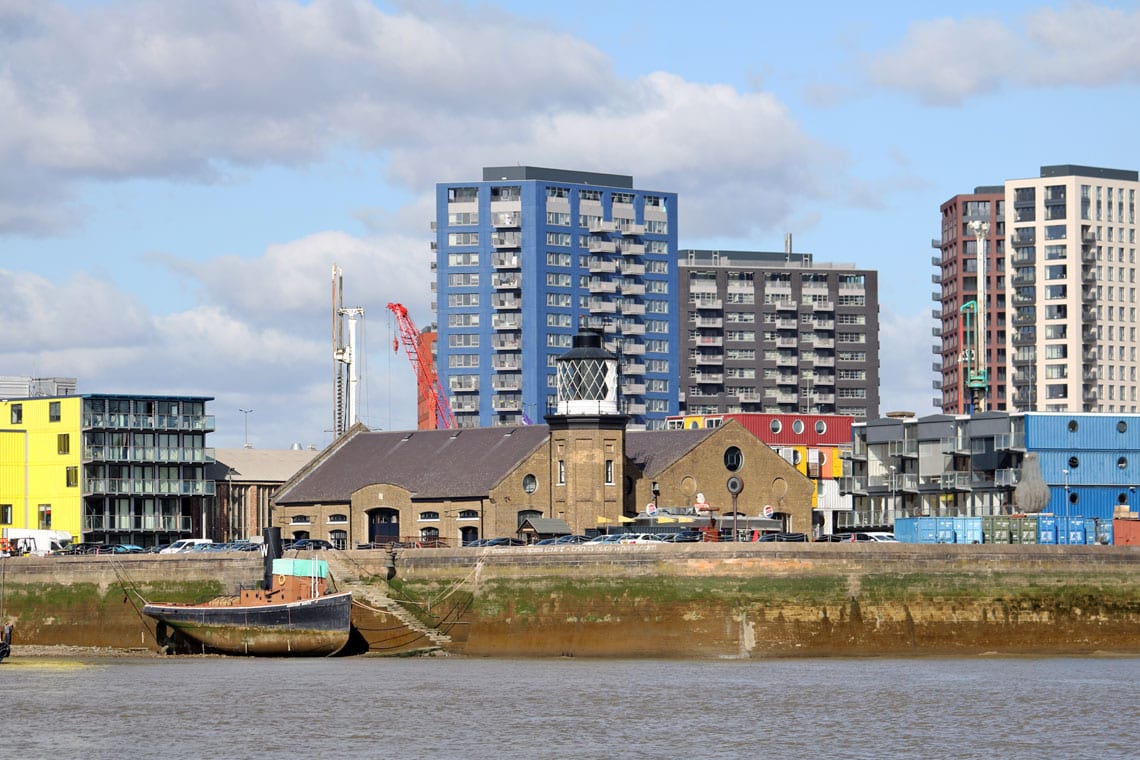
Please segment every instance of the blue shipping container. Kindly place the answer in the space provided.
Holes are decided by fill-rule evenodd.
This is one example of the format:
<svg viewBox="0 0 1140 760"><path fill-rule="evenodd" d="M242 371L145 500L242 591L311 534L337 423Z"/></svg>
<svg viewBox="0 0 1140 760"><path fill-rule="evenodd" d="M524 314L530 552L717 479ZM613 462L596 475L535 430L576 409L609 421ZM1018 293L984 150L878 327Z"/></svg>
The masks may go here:
<svg viewBox="0 0 1140 760"><path fill-rule="evenodd" d="M955 539L956 543L971 544L981 544L983 541L983 529L981 517L959 517L954 519L954 525Z"/></svg>
<svg viewBox="0 0 1140 760"><path fill-rule="evenodd" d="M1037 543L1042 544L1057 544L1057 517L1050 515L1038 515L1038 520Z"/></svg>
<svg viewBox="0 0 1140 760"><path fill-rule="evenodd" d="M894 524L894 534L897 541L907 543L918 543L918 518L897 518Z"/></svg>
<svg viewBox="0 0 1140 760"><path fill-rule="evenodd" d="M938 542L937 522L937 518L929 517L921 517L918 523L918 542L925 544L933 544Z"/></svg>
<svg viewBox="0 0 1140 760"><path fill-rule="evenodd" d="M934 518L936 521L936 543L955 543L955 518Z"/></svg>

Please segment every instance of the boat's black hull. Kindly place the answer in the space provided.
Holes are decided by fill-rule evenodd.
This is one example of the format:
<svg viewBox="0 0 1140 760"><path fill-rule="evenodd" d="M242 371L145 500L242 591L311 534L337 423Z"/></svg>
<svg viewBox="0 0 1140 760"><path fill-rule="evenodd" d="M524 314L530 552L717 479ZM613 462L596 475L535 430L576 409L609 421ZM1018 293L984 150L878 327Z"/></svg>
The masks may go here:
<svg viewBox="0 0 1140 760"><path fill-rule="evenodd" d="M348 642L351 624L351 592L344 592L298 602L241 606L150 604L144 605L143 612L211 651L226 654L262 656L326 656L338 653Z"/></svg>

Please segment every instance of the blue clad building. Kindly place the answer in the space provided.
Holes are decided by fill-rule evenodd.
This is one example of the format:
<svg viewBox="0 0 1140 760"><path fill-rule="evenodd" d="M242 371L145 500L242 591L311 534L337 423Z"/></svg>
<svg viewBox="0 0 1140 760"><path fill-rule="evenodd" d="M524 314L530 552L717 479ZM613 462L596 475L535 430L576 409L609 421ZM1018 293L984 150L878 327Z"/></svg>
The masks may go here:
<svg viewBox="0 0 1140 760"><path fill-rule="evenodd" d="M556 359L567 351L580 327L603 332L606 348L620 358L619 410L631 417L630 428L659 429L678 408L677 194L634 188L632 176L522 166L484 168L482 181L437 184L435 289L438 332L438 373L460 427L508 426L541 421L556 405Z"/></svg>
<svg viewBox="0 0 1140 760"><path fill-rule="evenodd" d="M1026 450L1037 453L1046 482L1051 486L1051 496L1047 511L1060 516L1079 516L1111 520L1118 505L1136 509L1135 488L1140 482L1140 416L1120 414L1079 414L1025 413L1022 418Z"/></svg>

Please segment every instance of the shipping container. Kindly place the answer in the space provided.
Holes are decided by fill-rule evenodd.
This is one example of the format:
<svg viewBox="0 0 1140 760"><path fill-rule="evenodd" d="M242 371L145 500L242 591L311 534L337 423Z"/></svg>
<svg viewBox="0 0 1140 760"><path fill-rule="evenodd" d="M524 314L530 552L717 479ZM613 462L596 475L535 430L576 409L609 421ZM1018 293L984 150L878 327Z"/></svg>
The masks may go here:
<svg viewBox="0 0 1140 760"><path fill-rule="evenodd" d="M1037 536L1036 543L1041 544L1057 544L1057 519L1055 515L1047 515L1043 514L1037 516Z"/></svg>
<svg viewBox="0 0 1140 760"><path fill-rule="evenodd" d="M954 528L955 542L961 544L979 544L983 542L983 530L981 517L957 517L952 519L954 520Z"/></svg>
<svg viewBox="0 0 1140 760"><path fill-rule="evenodd" d="M937 522L937 518L929 517L921 517L918 523L918 542L925 544L934 544L938 542Z"/></svg>
<svg viewBox="0 0 1140 760"><path fill-rule="evenodd" d="M1013 543L1024 544L1033 544L1037 543L1038 531L1038 515L1020 515L1011 517L1011 539Z"/></svg>
<svg viewBox="0 0 1140 760"><path fill-rule="evenodd" d="M955 518L933 518L936 522L936 543L955 543Z"/></svg>
<svg viewBox="0 0 1140 760"><path fill-rule="evenodd" d="M987 544L1009 544L1011 541L1010 526L1010 518L1007 516L986 516L982 518L982 524L983 542Z"/></svg>
<svg viewBox="0 0 1140 760"><path fill-rule="evenodd" d="M897 541L907 543L918 543L918 522L919 518L897 518L894 524L894 534Z"/></svg>
<svg viewBox="0 0 1140 760"><path fill-rule="evenodd" d="M1055 413L1030 413L1025 414L1025 440L1027 449L1033 451L1063 450L1086 451L1094 450L1113 451L1140 449L1140 417L1133 415Z"/></svg>
<svg viewBox="0 0 1140 760"><path fill-rule="evenodd" d="M1124 518L1117 518L1112 521L1112 540L1115 545L1140 545L1140 519Z"/></svg>

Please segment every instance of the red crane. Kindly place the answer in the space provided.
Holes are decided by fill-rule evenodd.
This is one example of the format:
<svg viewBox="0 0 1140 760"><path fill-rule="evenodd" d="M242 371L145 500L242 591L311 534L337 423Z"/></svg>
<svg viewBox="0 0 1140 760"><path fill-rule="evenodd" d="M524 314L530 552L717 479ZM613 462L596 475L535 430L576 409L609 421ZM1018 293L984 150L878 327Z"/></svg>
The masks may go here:
<svg viewBox="0 0 1140 760"><path fill-rule="evenodd" d="M393 348L398 351L401 342L416 374L419 399L421 403L426 403L434 417L434 429L458 427L447 397L440 383L430 352L421 346L420 333L409 316L406 308L401 303L388 303L386 307L396 315L399 331L399 338L395 340Z"/></svg>

